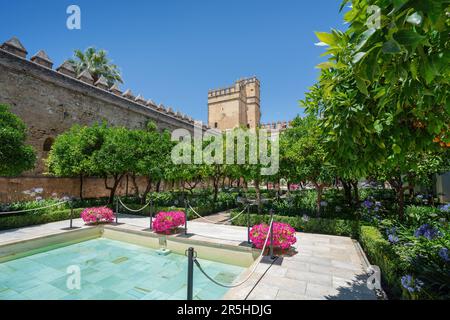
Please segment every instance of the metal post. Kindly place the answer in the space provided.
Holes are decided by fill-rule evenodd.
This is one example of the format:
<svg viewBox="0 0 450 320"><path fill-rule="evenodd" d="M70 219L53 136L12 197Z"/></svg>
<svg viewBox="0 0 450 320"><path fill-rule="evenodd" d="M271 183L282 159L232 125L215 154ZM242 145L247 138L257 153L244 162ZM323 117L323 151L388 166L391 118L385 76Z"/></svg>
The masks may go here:
<svg viewBox="0 0 450 320"><path fill-rule="evenodd" d="M187 235L188 225L188 202L189 201L185 200L185 235Z"/></svg>
<svg viewBox="0 0 450 320"><path fill-rule="evenodd" d="M270 212L270 216L272 224L271 223L270 234L270 255L271 259L273 259L275 258L274 254L273 245L273 209L271 209Z"/></svg>
<svg viewBox="0 0 450 320"><path fill-rule="evenodd" d="M118 224L118 220L119 206L119 202L117 198L116 200L116 219L115 223Z"/></svg>
<svg viewBox="0 0 450 320"><path fill-rule="evenodd" d="M248 240L247 241L249 245L251 243L250 238L250 204L248 204L247 207L247 236Z"/></svg>
<svg viewBox="0 0 450 320"><path fill-rule="evenodd" d="M70 229L74 228L73 227L73 215L74 211L73 206L73 200L71 200L70 203L70 211L71 209L70 218Z"/></svg>
<svg viewBox="0 0 450 320"><path fill-rule="evenodd" d="M149 229L152 230L152 224L153 208L153 202L154 201L150 200L150 225Z"/></svg>
<svg viewBox="0 0 450 320"><path fill-rule="evenodd" d="M193 278L194 258L194 248L190 247L188 250L188 270L187 289L187 300L193 300Z"/></svg>

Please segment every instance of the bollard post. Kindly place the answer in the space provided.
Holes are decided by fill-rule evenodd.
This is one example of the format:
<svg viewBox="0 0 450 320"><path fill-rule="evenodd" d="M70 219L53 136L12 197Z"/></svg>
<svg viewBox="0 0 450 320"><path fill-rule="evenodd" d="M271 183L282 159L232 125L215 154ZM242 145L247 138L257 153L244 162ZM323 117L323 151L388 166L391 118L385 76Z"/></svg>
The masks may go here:
<svg viewBox="0 0 450 320"><path fill-rule="evenodd" d="M194 258L194 248L190 247L188 250L188 270L187 289L187 300L191 301L192 299L193 301L193 278Z"/></svg>
<svg viewBox="0 0 450 320"><path fill-rule="evenodd" d="M115 223L118 224L118 220L119 206L119 202L117 198L116 200L116 218Z"/></svg>
<svg viewBox="0 0 450 320"><path fill-rule="evenodd" d="M185 235L187 235L188 225L188 202L189 201L185 200Z"/></svg>
<svg viewBox="0 0 450 320"><path fill-rule="evenodd" d="M150 226L149 228L151 232L152 229L152 224L153 208L153 202L150 198Z"/></svg>
<svg viewBox="0 0 450 320"><path fill-rule="evenodd" d="M73 227L73 215L74 211L73 206L73 200L71 200L70 203L70 228L71 230Z"/></svg>
<svg viewBox="0 0 450 320"><path fill-rule="evenodd" d="M250 204L248 204L247 209L247 239L248 237L247 243L249 244L251 243L250 238Z"/></svg>
<svg viewBox="0 0 450 320"><path fill-rule="evenodd" d="M270 255L271 259L273 259L275 258L274 254L273 245L273 209L271 209L270 212L270 217L272 224L271 223L270 234Z"/></svg>

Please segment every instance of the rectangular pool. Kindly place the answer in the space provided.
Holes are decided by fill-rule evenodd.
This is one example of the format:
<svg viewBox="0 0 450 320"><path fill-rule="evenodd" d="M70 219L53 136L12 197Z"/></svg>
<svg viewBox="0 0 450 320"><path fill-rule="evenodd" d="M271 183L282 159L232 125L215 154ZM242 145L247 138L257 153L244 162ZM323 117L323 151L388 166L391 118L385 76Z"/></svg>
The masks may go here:
<svg viewBox="0 0 450 320"><path fill-rule="evenodd" d="M55 249L43 250L39 253L18 259L0 263L0 300L108 300L112 299L125 300L186 300L187 270L187 258L182 255L172 253L166 256L161 256L153 249L141 246L105 238L98 238ZM194 267L194 299L199 300L221 299L228 290L214 284L203 276L198 269ZM206 272L211 275L217 280L224 283L232 283L246 268L212 261L199 259ZM73 270L79 270L81 289L71 289L70 282Z"/></svg>

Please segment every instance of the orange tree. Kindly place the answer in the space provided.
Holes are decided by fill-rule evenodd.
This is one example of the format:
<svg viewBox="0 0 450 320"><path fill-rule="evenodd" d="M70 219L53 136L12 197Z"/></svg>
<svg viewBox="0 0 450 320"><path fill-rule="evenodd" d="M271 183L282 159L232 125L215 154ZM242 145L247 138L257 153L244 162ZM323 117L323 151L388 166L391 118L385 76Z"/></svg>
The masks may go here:
<svg viewBox="0 0 450 320"><path fill-rule="evenodd" d="M322 69L320 80L307 95L307 112L320 115L320 128L326 140L328 156L336 162L344 165L357 176L362 176L382 166L384 170L405 174L412 169L407 155L435 152L447 147L450 142L449 132L450 120L449 81L450 77L449 0L422 1L414 0L352 0L351 9L344 15L349 27L345 32L334 30L330 33L318 32L320 43L328 46L326 54L331 58L318 66ZM344 0L342 7L351 2Z"/></svg>

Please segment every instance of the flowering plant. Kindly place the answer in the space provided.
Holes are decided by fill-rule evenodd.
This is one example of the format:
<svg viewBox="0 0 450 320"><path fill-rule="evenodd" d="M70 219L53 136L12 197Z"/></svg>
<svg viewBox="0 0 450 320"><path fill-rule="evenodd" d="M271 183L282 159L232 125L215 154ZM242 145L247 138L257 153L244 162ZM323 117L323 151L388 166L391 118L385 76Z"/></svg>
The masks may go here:
<svg viewBox="0 0 450 320"><path fill-rule="evenodd" d="M185 216L184 212L178 211L172 212L159 212L156 217L153 223L153 227L155 232L165 234L170 234L174 232L180 226L185 224Z"/></svg>
<svg viewBox="0 0 450 320"><path fill-rule="evenodd" d="M295 229L287 223L273 222L273 242L274 247L284 249L282 250L288 249L294 244L295 244L297 240L295 236ZM262 249L266 240L267 236L270 232L268 224L259 224L252 227L250 231L250 239L257 249ZM267 241L267 246L270 246L271 242L270 235Z"/></svg>
<svg viewBox="0 0 450 320"><path fill-rule="evenodd" d="M85 223L90 224L95 224L105 222L110 222L114 221L115 217L115 216L112 210L106 207L94 207L92 208L88 208L84 209L81 213L81 217Z"/></svg>

